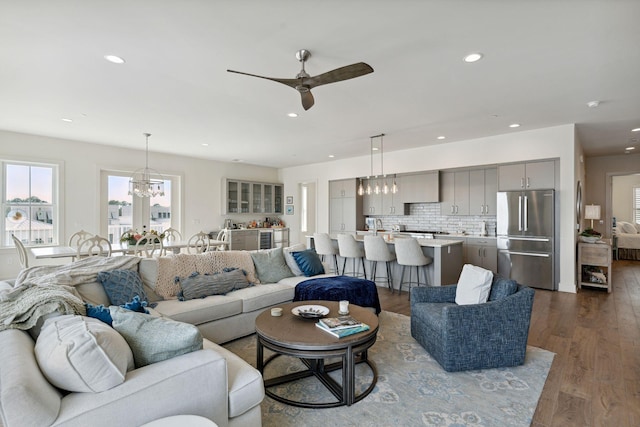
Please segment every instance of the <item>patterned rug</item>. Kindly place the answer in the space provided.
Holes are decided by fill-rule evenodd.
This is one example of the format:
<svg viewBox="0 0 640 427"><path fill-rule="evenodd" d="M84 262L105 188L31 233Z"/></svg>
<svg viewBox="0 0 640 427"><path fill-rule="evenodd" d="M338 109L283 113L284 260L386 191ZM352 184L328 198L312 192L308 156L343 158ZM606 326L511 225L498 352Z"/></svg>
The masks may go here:
<svg viewBox="0 0 640 427"><path fill-rule="evenodd" d="M374 390L367 397L351 406L323 409L309 409L290 406L266 397L262 404L263 427L308 426L432 426L436 427L483 426L529 426L555 354L535 347L528 347L525 364L519 367L448 373L411 337L409 317L384 311L379 316L380 326L377 342L369 351L369 358L377 363L378 381ZM272 389L279 395L305 401L322 402L335 401L332 395L313 377ZM230 342L224 346L251 364L256 366L256 348L255 335ZM302 363L291 357L277 357L267 368L264 375L268 378L302 369ZM372 374L365 364L357 365L357 395L370 383ZM340 382L340 370L332 374Z"/></svg>

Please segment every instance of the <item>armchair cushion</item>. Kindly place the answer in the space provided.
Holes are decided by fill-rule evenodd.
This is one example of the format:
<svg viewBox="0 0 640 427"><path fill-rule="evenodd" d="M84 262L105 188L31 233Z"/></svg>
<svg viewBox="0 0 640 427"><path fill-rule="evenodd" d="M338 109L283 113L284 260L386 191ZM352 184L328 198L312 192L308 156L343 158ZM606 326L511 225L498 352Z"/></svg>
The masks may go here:
<svg viewBox="0 0 640 427"><path fill-rule="evenodd" d="M460 305L483 303L487 301L492 283L493 275L491 271L469 264L465 264L460 275L457 287L455 302Z"/></svg>

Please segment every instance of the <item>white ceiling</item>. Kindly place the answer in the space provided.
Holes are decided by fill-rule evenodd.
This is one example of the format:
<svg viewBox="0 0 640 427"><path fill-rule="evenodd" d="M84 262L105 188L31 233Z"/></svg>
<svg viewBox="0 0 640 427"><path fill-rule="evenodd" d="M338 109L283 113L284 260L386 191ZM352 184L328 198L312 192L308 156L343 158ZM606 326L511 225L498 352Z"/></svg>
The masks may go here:
<svg viewBox="0 0 640 427"><path fill-rule="evenodd" d="M640 152L640 132L630 132L640 126L640 1L606 0L482 0L456 1L305 0L71 1L0 0L0 129L138 149L144 149L143 131L152 133L149 150L226 161L240 159L245 163L283 167L368 154L370 136L385 132L385 152L514 132L514 143L518 143L517 131L575 123L587 156L623 153L626 146L635 145ZM316 105L305 113L297 91L275 82L225 72L227 68L271 77L294 78L300 68L294 53L303 47L313 53L305 68L313 76L360 60L373 66L374 74L313 89ZM470 52L483 52L484 60L468 65L461 58ZM106 53L122 56L127 62L119 66L103 60ZM586 107L593 100L601 101L598 108ZM286 116L289 111L300 114L295 120ZM509 129L510 123L522 123L519 129Z"/></svg>

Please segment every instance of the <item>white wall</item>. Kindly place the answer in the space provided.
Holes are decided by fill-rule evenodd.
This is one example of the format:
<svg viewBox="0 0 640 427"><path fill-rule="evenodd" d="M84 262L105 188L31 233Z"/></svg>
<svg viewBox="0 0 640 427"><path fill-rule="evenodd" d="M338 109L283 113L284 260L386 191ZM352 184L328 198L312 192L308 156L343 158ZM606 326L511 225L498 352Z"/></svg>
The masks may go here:
<svg viewBox="0 0 640 427"><path fill-rule="evenodd" d="M64 176L61 183L62 189L61 211L62 240L66 241L73 232L82 229L97 233L100 228L100 211L98 190L100 169L133 171L144 166L144 150L134 150L10 132L0 131L0 158L17 160L51 162L64 161ZM177 225L185 238L201 230L210 231L219 229L223 222L222 207L222 186L225 177L261 181L276 182L278 178L277 169L232 163L228 163L149 152L149 165L161 173L180 175L183 182L182 198L183 202L182 224ZM15 277L20 268L14 247L0 249L0 278ZM31 264L51 263L50 259L35 262L32 258Z"/></svg>
<svg viewBox="0 0 640 427"><path fill-rule="evenodd" d="M560 200L560 258L561 272L559 290L569 292L575 292L575 207L576 181L579 175L576 169L576 141L574 125L565 125L555 127L529 131L516 132L497 136L431 146L415 149L399 151L389 151L384 153L385 172L389 174L442 169L552 158L558 158L560 162L559 196ZM298 183L317 180L318 214L318 232L327 232L329 227L328 180L365 176L369 173L370 159L368 153L361 157L335 160L316 164L282 169L280 173L280 179L284 184L286 194L298 187ZM298 217L286 217L292 232L292 241L300 241L299 231ZM393 147L393 133L385 137L385 147Z"/></svg>

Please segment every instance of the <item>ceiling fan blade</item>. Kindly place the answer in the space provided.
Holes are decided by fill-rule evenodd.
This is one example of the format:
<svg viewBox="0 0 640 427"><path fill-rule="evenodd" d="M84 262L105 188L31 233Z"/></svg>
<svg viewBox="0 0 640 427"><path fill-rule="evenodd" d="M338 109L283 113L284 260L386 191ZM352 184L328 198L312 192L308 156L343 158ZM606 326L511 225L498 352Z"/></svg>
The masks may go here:
<svg viewBox="0 0 640 427"><path fill-rule="evenodd" d="M306 92L301 92L301 96L302 104L304 110L309 110L314 104L314 98L311 92L312 91L307 90Z"/></svg>
<svg viewBox="0 0 640 427"><path fill-rule="evenodd" d="M277 82L293 88L295 89L300 83L300 79L287 79L275 78L257 75L238 71L227 69L228 72L244 75L260 78Z"/></svg>
<svg viewBox="0 0 640 427"><path fill-rule="evenodd" d="M304 79L304 84L312 88L322 85L346 80L365 75L374 72L373 68L366 63L360 62L335 69L316 76Z"/></svg>

